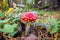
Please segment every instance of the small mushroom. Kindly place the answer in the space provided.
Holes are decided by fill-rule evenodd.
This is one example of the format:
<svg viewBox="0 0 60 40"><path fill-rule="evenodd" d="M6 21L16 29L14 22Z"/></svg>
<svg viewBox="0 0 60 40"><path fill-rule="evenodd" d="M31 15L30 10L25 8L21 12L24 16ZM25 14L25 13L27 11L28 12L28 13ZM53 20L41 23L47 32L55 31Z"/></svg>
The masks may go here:
<svg viewBox="0 0 60 40"><path fill-rule="evenodd" d="M26 13L22 13L20 16L20 19L26 26L25 34L27 34L30 28L31 22L35 22L36 18L36 17L33 12L25 12Z"/></svg>

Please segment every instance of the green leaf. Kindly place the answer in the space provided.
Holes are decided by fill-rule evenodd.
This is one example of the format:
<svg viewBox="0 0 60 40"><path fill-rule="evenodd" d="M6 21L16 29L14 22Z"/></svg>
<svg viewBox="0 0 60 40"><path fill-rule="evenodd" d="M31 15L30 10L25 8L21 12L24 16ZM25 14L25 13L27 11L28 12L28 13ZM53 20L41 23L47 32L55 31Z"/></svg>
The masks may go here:
<svg viewBox="0 0 60 40"><path fill-rule="evenodd" d="M46 23L43 23L44 27L47 29L51 28L50 27L50 25Z"/></svg>
<svg viewBox="0 0 60 40"><path fill-rule="evenodd" d="M57 23L58 25L57 20L51 20L50 18L46 18L47 21L51 23L53 24L51 25L57 25Z"/></svg>
<svg viewBox="0 0 60 40"><path fill-rule="evenodd" d="M0 11L0 17L3 17L4 15L5 14Z"/></svg>
<svg viewBox="0 0 60 40"><path fill-rule="evenodd" d="M4 20L0 20L0 25L2 23L6 23L12 19L10 18Z"/></svg>
<svg viewBox="0 0 60 40"><path fill-rule="evenodd" d="M12 19L10 18L3 20L3 23L6 23Z"/></svg>
<svg viewBox="0 0 60 40"><path fill-rule="evenodd" d="M58 25L57 20L52 20L49 18L47 18L47 21L51 23L52 26L50 30L50 34L52 34L56 32L57 32L58 28Z"/></svg>
<svg viewBox="0 0 60 40"><path fill-rule="evenodd" d="M3 29L0 30L1 32L8 33L13 33L15 29L17 26L17 24L9 25L11 24L5 24Z"/></svg>
<svg viewBox="0 0 60 40"><path fill-rule="evenodd" d="M21 4L17 4L18 7L25 7L25 5Z"/></svg>
<svg viewBox="0 0 60 40"><path fill-rule="evenodd" d="M9 35L8 36L14 37L13 36L18 32L16 31L12 33L7 34Z"/></svg>
<svg viewBox="0 0 60 40"><path fill-rule="evenodd" d="M44 12L46 11L42 10L38 12L40 13L39 14L42 16L46 13Z"/></svg>
<svg viewBox="0 0 60 40"><path fill-rule="evenodd" d="M38 15L38 11L31 11L36 15Z"/></svg>
<svg viewBox="0 0 60 40"><path fill-rule="evenodd" d="M3 20L0 20L0 24L3 23Z"/></svg>
<svg viewBox="0 0 60 40"><path fill-rule="evenodd" d="M20 19L18 18L16 18L11 21L13 22L15 22Z"/></svg>
<svg viewBox="0 0 60 40"><path fill-rule="evenodd" d="M26 0L27 5L28 4L32 4L33 2L33 0Z"/></svg>
<svg viewBox="0 0 60 40"><path fill-rule="evenodd" d="M53 25L50 31L50 34L52 34L56 32L57 32L58 28L56 25L54 27Z"/></svg>

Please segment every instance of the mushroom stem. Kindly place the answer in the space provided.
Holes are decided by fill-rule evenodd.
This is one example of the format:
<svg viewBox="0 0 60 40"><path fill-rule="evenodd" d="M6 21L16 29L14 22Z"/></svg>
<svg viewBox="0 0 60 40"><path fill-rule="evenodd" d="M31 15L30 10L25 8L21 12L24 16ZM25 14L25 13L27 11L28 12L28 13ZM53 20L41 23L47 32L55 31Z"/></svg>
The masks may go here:
<svg viewBox="0 0 60 40"><path fill-rule="evenodd" d="M28 32L30 28L30 24L27 24L26 27L25 31L25 35L28 35Z"/></svg>

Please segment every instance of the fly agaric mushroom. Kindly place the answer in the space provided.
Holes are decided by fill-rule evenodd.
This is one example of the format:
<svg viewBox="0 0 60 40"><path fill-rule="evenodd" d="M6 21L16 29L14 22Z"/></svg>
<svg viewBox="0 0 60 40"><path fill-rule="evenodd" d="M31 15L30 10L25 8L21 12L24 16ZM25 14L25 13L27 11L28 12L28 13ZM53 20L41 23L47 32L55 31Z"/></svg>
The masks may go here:
<svg viewBox="0 0 60 40"><path fill-rule="evenodd" d="M36 17L33 12L24 12L26 13L22 13L20 16L20 20L25 24L26 24L26 27L25 34L27 34L29 30L31 23L31 22L35 22L36 18Z"/></svg>
<svg viewBox="0 0 60 40"><path fill-rule="evenodd" d="M26 13L22 13L20 17L21 20L23 21L32 22L33 20L33 23L36 19L36 16L32 13L34 12L24 12Z"/></svg>

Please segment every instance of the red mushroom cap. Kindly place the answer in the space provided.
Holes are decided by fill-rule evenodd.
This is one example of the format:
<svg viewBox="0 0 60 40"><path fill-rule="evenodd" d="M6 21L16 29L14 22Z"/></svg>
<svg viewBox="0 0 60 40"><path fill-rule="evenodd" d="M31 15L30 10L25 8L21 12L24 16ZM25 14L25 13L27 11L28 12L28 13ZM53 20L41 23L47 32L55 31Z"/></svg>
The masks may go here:
<svg viewBox="0 0 60 40"><path fill-rule="evenodd" d="M20 19L24 21L31 22L36 20L36 17L33 12L24 12L26 13L22 13L20 16Z"/></svg>

